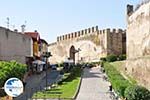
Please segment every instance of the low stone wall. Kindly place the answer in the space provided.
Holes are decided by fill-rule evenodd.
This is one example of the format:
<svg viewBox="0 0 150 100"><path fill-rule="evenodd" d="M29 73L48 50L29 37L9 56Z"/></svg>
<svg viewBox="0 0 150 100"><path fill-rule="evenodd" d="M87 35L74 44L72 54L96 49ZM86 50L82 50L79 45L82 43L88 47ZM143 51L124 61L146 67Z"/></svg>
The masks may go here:
<svg viewBox="0 0 150 100"><path fill-rule="evenodd" d="M131 75L137 80L140 85L144 86L150 90L150 56L146 56L148 57L143 57L135 59L129 60L127 60L126 65L128 74Z"/></svg>

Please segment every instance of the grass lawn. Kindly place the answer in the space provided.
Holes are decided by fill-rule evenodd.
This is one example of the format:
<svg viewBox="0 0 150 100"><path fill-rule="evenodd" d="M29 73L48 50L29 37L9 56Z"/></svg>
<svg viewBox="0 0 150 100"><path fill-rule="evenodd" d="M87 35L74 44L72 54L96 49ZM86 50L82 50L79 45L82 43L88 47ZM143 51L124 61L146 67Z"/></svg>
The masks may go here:
<svg viewBox="0 0 150 100"><path fill-rule="evenodd" d="M58 97L63 98L73 98L73 97L75 94L78 88L80 82L81 76L81 69L79 68L74 68L76 69L72 69L74 70L70 72L72 73L65 73L62 81L62 84L58 84L58 86L54 88L50 89L46 91L38 92L33 95L33 98L60 98Z"/></svg>
<svg viewBox="0 0 150 100"><path fill-rule="evenodd" d="M114 62L109 63L115 68L128 80L133 84L137 84L136 80L131 76L130 76L126 73L125 68L126 65L124 64L127 62L123 61L118 61Z"/></svg>

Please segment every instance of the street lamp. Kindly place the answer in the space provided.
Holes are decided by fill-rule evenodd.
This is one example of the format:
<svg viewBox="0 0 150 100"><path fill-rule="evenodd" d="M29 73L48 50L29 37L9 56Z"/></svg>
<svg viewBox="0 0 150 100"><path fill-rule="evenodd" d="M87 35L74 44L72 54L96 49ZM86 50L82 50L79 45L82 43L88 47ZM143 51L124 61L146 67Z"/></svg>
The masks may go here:
<svg viewBox="0 0 150 100"><path fill-rule="evenodd" d="M81 50L82 49L78 48L78 64L79 62L79 53Z"/></svg>
<svg viewBox="0 0 150 100"><path fill-rule="evenodd" d="M46 59L46 91L47 89L47 66L48 68L47 62L49 57L52 56L51 52L43 52L43 57L47 58Z"/></svg>

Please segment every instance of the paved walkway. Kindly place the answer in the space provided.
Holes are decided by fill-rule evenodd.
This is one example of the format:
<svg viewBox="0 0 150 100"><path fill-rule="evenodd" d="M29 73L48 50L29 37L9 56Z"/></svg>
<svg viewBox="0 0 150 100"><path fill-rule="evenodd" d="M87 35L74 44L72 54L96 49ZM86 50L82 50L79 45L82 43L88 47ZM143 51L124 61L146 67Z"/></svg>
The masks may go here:
<svg viewBox="0 0 150 100"><path fill-rule="evenodd" d="M44 89L46 86L46 78L45 74L46 76L45 72L40 73L42 74L37 74L30 76L27 80L26 79L27 83L25 87L25 90L23 94L16 98L13 99L15 100L27 100L32 97L33 94L38 91L44 90ZM47 83L50 84L54 82L59 74L59 71L48 70L47 73L48 71L47 76Z"/></svg>
<svg viewBox="0 0 150 100"><path fill-rule="evenodd" d="M100 68L96 67L95 67L91 69L85 68L84 71L83 77L80 90L76 100L112 100L109 98L109 94L105 92L108 92L109 87L109 83L107 81L103 80L103 75L104 77L103 73L100 72Z"/></svg>

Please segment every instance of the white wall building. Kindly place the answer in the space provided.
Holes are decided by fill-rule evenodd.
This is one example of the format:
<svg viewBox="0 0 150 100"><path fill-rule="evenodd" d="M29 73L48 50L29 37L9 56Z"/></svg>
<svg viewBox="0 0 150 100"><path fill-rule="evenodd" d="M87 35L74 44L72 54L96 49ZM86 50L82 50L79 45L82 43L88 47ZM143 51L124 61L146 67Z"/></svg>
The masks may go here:
<svg viewBox="0 0 150 100"><path fill-rule="evenodd" d="M11 60L15 60L21 63L26 63L26 57L29 56L33 56L33 43L32 38L21 33L12 31L8 29L1 27L0 28L0 60L10 61Z"/></svg>

